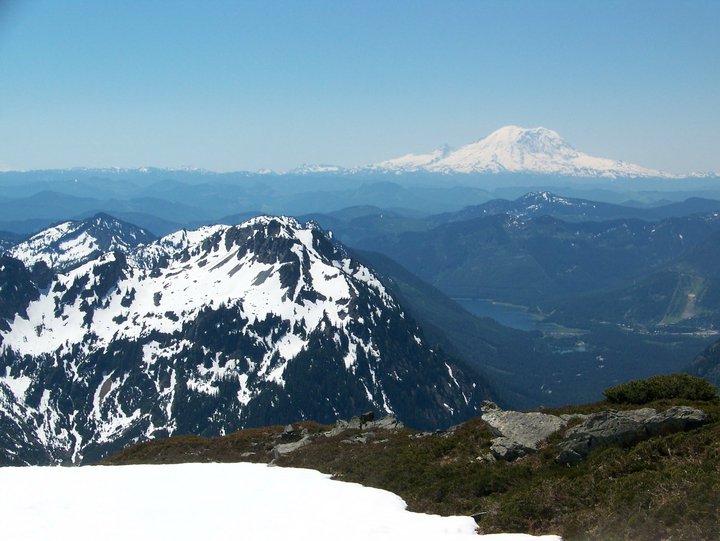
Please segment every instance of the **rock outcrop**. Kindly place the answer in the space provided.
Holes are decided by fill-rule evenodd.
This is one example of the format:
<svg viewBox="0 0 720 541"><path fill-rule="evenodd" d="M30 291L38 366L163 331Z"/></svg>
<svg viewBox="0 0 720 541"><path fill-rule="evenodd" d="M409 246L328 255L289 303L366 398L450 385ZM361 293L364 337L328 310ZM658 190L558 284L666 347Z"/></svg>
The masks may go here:
<svg viewBox="0 0 720 541"><path fill-rule="evenodd" d="M652 437L691 429L703 423L707 416L703 411L685 406L677 406L658 413L655 409L647 408L625 411L610 410L588 415L581 414L560 416L534 412L503 411L494 403L486 401L482 406L482 419L497 437L492 440L489 458L511 461L536 451L547 438L563 429L574 419L581 423L567 430L563 440L557 446L559 452L556 461L563 464L577 464L586 458L593 450L616 445L626 447Z"/></svg>
<svg viewBox="0 0 720 541"><path fill-rule="evenodd" d="M594 450L616 445L626 447L651 437L690 429L702 424L707 416L703 411L685 406L677 406L659 413L655 409L649 408L627 411L606 411L588 416L580 425L570 428L565 435L565 439L557 445L560 452L556 459L561 464L576 464L582 461Z"/></svg>
<svg viewBox="0 0 720 541"><path fill-rule="evenodd" d="M273 459L272 463L282 456L287 455L311 443L316 439L333 437L351 430L358 431L345 441L349 443L368 443L368 433L383 430L392 430L404 428L403 423L393 416L386 416L374 421L374 414L371 419L367 413L360 416L354 416L350 421L338 420L333 428L325 432L311 433L305 428L298 430L292 425L287 425L281 434L270 448ZM364 416L365 421L361 421Z"/></svg>
<svg viewBox="0 0 720 541"><path fill-rule="evenodd" d="M493 440L491 447L491 453L494 458L504 460L512 460L533 452L537 451L538 445L551 435L565 427L568 421L558 416L534 412L527 413L501 410L496 404L487 401L482 404L482 419L498 437Z"/></svg>

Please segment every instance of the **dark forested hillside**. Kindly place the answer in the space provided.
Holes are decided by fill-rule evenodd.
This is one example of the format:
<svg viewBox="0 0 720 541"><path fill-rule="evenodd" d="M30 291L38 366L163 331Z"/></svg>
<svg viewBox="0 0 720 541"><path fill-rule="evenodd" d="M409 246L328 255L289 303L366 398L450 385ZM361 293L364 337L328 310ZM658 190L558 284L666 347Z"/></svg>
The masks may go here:
<svg viewBox="0 0 720 541"><path fill-rule="evenodd" d="M676 258L720 229L720 218L714 214L669 219L656 223L635 220L571 223L548 217L523 219L500 215L446 224L429 231L389 235L360 242L359 246L386 254L450 296L496 299L532 306L547 299L619 285L649 273Z"/></svg>

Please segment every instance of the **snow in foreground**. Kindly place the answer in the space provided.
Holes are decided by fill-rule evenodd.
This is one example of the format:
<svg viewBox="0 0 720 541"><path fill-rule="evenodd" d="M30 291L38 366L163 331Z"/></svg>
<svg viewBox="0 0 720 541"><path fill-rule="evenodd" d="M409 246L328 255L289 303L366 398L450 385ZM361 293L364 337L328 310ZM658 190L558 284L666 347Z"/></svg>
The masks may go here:
<svg viewBox="0 0 720 541"><path fill-rule="evenodd" d="M421 540L462 539L515 541L533 538L522 534L474 536L475 522L469 517L443 517L408 512L402 499L389 492L331 480L325 475L313 470L268 467L264 465L239 463L233 464L188 464L157 466L0 468L0 519L3 540L69 539L74 541L95 539L112 540L142 539L205 540L223 539L312 540L364 539L368 538ZM545 536L546 541L557 540L556 536Z"/></svg>

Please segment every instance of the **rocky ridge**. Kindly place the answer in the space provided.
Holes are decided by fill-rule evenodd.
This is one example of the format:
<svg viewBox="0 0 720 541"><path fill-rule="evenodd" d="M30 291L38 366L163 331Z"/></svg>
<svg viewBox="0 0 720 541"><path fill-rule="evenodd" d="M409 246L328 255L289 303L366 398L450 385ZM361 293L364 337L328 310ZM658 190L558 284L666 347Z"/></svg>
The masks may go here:
<svg viewBox="0 0 720 541"><path fill-rule="evenodd" d="M99 213L85 220L69 220L47 228L7 249L8 255L20 260L29 268L41 262L57 271L66 271L77 267L106 253L115 251L127 253L137 247L155 241L155 236L141 228L117 219L104 213Z"/></svg>
<svg viewBox="0 0 720 541"><path fill-rule="evenodd" d="M372 433L385 430L398 430L404 428L404 424L394 416L390 415L385 416L378 420L374 420L374 415L371 411L360 416L354 416L348 421L339 419L331 429L319 432L310 432L307 427L297 427L292 424L287 425L279 436L271 444L272 464L281 457L290 454L320 438L331 438L347 432L346 438L341 440L341 443L354 444L363 444L368 442L368 432Z"/></svg>
<svg viewBox="0 0 720 541"><path fill-rule="evenodd" d="M79 463L95 460L135 442L177 434L220 435L244 428L311 418L326 424L364 410L396 415L417 428L435 428L456 423L477 414L481 389L474 374L425 343L422 333L372 271L356 261L316 225L287 218L260 217L236 226L214 226L176 233L126 251L108 251L70 270L57 271L43 284L18 261L10 258L0 269L0 318L0 464Z"/></svg>

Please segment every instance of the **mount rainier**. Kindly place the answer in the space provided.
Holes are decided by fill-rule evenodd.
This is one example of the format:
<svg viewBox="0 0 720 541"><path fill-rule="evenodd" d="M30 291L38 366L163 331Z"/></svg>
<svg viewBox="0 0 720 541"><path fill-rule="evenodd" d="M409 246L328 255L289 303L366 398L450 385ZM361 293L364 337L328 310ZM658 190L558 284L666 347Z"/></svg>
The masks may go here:
<svg viewBox="0 0 720 541"><path fill-rule="evenodd" d="M368 166L370 170L399 173L415 172L454 173L532 173L568 176L617 178L624 177L672 177L666 173L619 161L591 156L575 149L556 132L542 127L530 129L513 126L506 126L475 142L453 149L446 146L426 154L409 154Z"/></svg>

